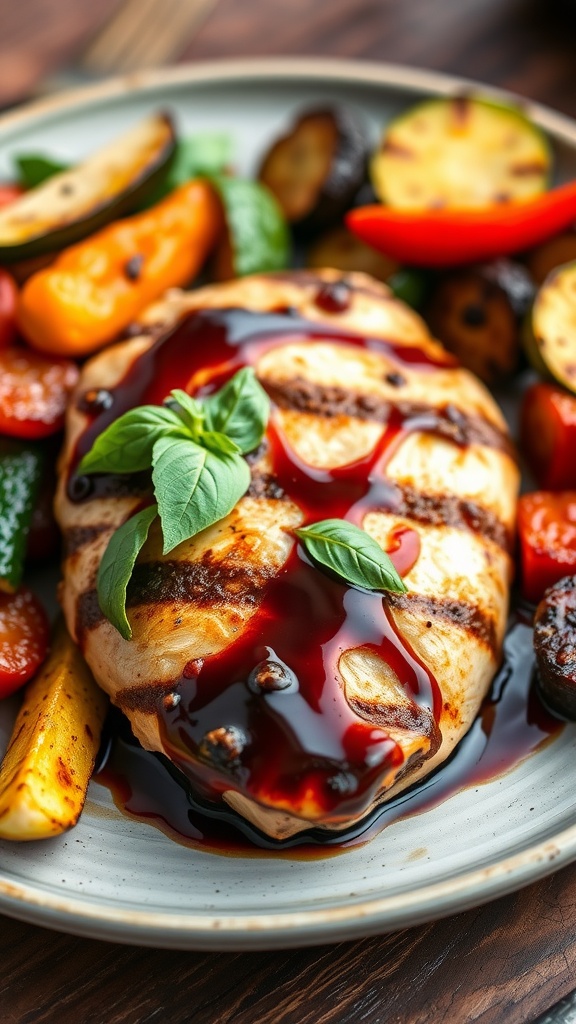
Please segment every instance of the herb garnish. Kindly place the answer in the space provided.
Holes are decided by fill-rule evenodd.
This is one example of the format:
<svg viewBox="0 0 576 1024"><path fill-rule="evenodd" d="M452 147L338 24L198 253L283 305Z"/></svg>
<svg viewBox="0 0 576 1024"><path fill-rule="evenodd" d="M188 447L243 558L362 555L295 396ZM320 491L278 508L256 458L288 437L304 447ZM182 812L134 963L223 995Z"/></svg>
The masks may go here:
<svg viewBox="0 0 576 1024"><path fill-rule="evenodd" d="M155 502L132 516L112 535L98 570L97 587L101 610L127 641L133 635L126 613L126 592L139 552L145 544L153 522L159 517L165 554L228 515L250 486L250 470L244 456L258 447L264 434L270 411L270 401L251 368L244 368L234 375L218 392L200 401L181 390L173 390L162 406L144 405L126 412L100 434L77 468L79 473L131 473L151 469ZM341 519L327 519L294 531L315 564L336 574L345 584L366 589L405 592L406 588L388 556L374 539L358 526Z"/></svg>
<svg viewBox="0 0 576 1024"><path fill-rule="evenodd" d="M327 519L296 530L295 532L313 561L327 568L348 584L370 590L386 590L404 594L407 589L388 555L372 537L363 529L345 520L337 519Z"/></svg>

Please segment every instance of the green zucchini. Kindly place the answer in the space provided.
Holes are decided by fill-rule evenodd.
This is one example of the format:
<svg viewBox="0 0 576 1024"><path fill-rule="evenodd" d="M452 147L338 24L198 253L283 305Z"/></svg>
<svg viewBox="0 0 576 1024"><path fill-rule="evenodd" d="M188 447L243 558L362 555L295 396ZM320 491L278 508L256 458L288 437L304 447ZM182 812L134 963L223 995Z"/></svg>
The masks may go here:
<svg viewBox="0 0 576 1024"><path fill-rule="evenodd" d="M3 438L0 442L0 591L14 592L21 582L29 530L43 470L43 457L39 448Z"/></svg>
<svg viewBox="0 0 576 1024"><path fill-rule="evenodd" d="M529 359L538 371L555 380L572 392L576 394L576 261L552 270L537 293L525 335L525 343Z"/></svg>
<svg viewBox="0 0 576 1024"><path fill-rule="evenodd" d="M481 208L497 203L526 200L546 190L549 180L551 158L548 143L543 133L516 108L467 97L424 101L397 118L388 126L379 149L372 159L370 172L374 189L383 202L397 209L462 208Z"/></svg>
<svg viewBox="0 0 576 1024"><path fill-rule="evenodd" d="M0 263L20 261L60 249L80 240L116 218L136 208L167 174L174 153L176 141L172 122L168 115L160 113L148 118L74 168L55 174L0 211Z"/></svg>

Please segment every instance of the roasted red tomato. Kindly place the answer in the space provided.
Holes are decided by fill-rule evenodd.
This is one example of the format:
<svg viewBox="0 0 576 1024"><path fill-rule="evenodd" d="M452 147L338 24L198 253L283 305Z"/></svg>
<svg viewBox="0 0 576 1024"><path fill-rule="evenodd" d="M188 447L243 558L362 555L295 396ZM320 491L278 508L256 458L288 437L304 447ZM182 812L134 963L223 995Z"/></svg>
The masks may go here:
<svg viewBox="0 0 576 1024"><path fill-rule="evenodd" d="M75 363L69 360L46 357L22 347L13 346L0 352L0 434L29 439L45 437L62 429L67 399L78 378L78 369Z"/></svg>
<svg viewBox="0 0 576 1024"><path fill-rule="evenodd" d="M32 677L46 657L49 641L49 624L42 605L29 589L22 587L14 594L0 593L0 698L8 696L24 684Z"/></svg>
<svg viewBox="0 0 576 1024"><path fill-rule="evenodd" d="M576 397L553 385L545 383L539 383L526 390L521 415L521 444L523 453L539 485L549 490L564 490L576 487L576 464L574 458L576 447Z"/></svg>
<svg viewBox="0 0 576 1024"><path fill-rule="evenodd" d="M576 491L566 491L556 493L541 491L524 495L520 498L518 510L518 522L522 575L522 592L527 599L535 603L539 602L545 590L563 577L576 572Z"/></svg>
<svg viewBox="0 0 576 1024"><path fill-rule="evenodd" d="M18 290L16 283L10 274L6 271L0 268L0 349L3 349L12 344L16 337L16 310Z"/></svg>

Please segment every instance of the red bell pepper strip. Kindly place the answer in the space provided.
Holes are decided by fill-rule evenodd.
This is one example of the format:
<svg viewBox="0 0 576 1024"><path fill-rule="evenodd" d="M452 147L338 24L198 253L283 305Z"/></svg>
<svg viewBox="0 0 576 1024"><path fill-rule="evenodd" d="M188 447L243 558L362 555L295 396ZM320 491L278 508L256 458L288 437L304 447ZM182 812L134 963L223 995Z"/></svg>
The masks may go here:
<svg viewBox="0 0 576 1024"><path fill-rule="evenodd" d="M49 625L46 614L40 602L28 588L23 587L13 594L0 593L0 699L8 696L27 682L37 670L47 655L49 640Z"/></svg>
<svg viewBox="0 0 576 1024"><path fill-rule="evenodd" d="M347 227L364 242L398 262L425 267L443 267L486 260L519 252L544 242L576 221L576 180L523 202L505 202L482 209L451 209L401 210L381 205L372 205L351 210L345 217Z"/></svg>
<svg viewBox="0 0 576 1024"><path fill-rule="evenodd" d="M12 346L0 351L0 434L26 439L34 439L48 436L63 428L65 410L69 395L78 380L79 373L77 365L72 360L58 359L44 356L23 347Z"/></svg>
<svg viewBox="0 0 576 1024"><path fill-rule="evenodd" d="M16 310L18 293L18 289L16 283L10 274L6 271L0 268L0 349L7 347L15 341L16 335Z"/></svg>
<svg viewBox="0 0 576 1024"><path fill-rule="evenodd" d="M521 450L539 486L547 490L561 490L576 489L576 397L551 384L537 383L525 392L521 413Z"/></svg>
<svg viewBox="0 0 576 1024"><path fill-rule="evenodd" d="M521 589L525 598L535 603L539 602L547 588L565 576L576 572L576 491L552 492L540 491L521 496L518 508L518 526L520 545L521 575Z"/></svg>

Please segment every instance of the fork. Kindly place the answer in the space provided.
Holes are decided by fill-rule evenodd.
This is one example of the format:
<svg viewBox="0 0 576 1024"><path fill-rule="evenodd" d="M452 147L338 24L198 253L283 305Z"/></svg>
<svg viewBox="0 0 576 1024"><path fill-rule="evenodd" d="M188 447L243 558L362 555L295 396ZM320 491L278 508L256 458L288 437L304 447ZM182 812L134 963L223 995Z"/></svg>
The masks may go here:
<svg viewBox="0 0 576 1024"><path fill-rule="evenodd" d="M44 94L110 75L166 65L180 56L209 15L218 0L122 0L117 11L81 54L70 66L59 70L42 81L37 88L38 93Z"/></svg>

